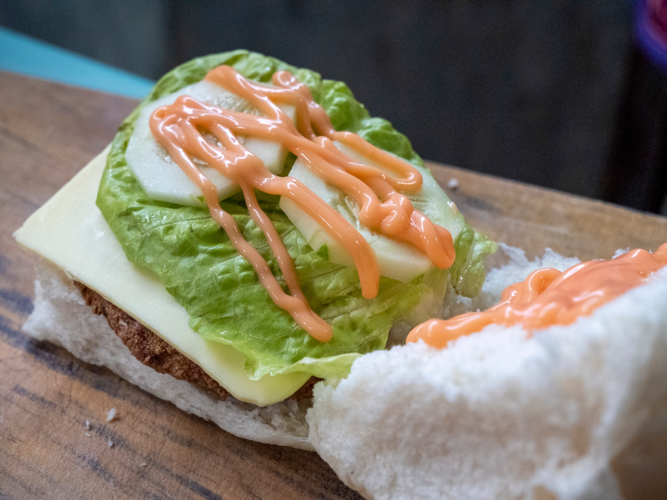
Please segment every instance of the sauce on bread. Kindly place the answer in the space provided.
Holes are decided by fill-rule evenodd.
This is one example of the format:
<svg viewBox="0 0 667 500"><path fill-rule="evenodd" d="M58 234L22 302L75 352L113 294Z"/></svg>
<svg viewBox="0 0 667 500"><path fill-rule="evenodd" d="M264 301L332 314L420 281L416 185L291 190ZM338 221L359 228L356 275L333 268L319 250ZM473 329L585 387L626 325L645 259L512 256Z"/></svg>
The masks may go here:
<svg viewBox="0 0 667 500"><path fill-rule="evenodd" d="M667 242L653 253L640 249L633 250L610 261L597 260L580 263L562 272L551 268L539 269L530 274L525 281L509 286L503 291L500 302L486 311L463 314L447 320L431 319L414 328L407 337L407 343L421 340L432 347L443 348L450 342L463 336L475 333L492 324L507 326L520 325L529 332L555 325L569 325L581 316L590 315L596 309L646 281L649 275L667 264Z"/></svg>

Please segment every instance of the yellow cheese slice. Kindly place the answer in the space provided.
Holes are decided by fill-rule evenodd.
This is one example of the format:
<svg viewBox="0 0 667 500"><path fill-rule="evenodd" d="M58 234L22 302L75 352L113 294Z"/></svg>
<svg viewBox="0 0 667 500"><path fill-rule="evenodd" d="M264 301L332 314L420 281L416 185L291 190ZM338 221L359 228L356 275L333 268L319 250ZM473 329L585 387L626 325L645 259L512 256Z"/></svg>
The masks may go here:
<svg viewBox="0 0 667 500"><path fill-rule="evenodd" d="M83 169L42 207L34 213L13 236L22 246L39 254L67 272L72 278L88 286L151 330L198 365L237 399L262 406L281 401L295 392L310 377L306 374L290 374L264 377L257 381L250 380L244 369L245 357L233 347L203 339L188 326L189 317L186 311L166 290L153 274L130 263L95 203L98 189L109 148L107 148Z"/></svg>

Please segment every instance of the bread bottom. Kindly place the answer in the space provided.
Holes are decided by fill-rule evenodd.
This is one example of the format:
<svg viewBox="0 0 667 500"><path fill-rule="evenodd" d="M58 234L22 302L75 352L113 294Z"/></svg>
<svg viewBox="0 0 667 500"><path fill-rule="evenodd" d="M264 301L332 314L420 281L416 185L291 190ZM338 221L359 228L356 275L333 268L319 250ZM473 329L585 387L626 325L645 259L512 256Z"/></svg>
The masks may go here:
<svg viewBox="0 0 667 500"><path fill-rule="evenodd" d="M288 400L265 407L260 407L239 401L230 396L223 402L189 383L155 371L137 360L109 326L105 318L95 314L85 302L72 280L62 271L47 261L41 259L36 265L37 274L33 312L24 326L24 331L36 339L50 342L63 347L79 359L95 365L104 366L131 383L164 400L171 402L181 409L213 422L226 431L239 437L269 444L283 445L309 450L314 450L308 441L308 425L305 419L306 413L311 404L310 400L298 401Z"/></svg>

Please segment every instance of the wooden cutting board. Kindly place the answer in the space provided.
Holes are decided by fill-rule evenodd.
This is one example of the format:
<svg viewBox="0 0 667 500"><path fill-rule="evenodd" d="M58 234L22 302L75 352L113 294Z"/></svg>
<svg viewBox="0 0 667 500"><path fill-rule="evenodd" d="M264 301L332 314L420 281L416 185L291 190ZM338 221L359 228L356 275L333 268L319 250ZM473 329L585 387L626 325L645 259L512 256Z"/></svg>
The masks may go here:
<svg viewBox="0 0 667 500"><path fill-rule="evenodd" d="M20 331L32 308L34 274L30 256L19 248L10 234L112 139L120 122L136 106L137 101L0 72L0 497L69 499L76 498L262 498L321 499L358 498L315 453L259 444L239 439L130 385L107 370L83 363L59 347L34 341ZM496 240L525 248L530 256L539 255L547 246L565 255L587 259L612 256L617 248L638 247L653 249L667 240L667 219L585 199L431 163L435 175L474 226ZM119 419L106 423L106 410L117 408ZM89 437L83 424L90 420Z"/></svg>

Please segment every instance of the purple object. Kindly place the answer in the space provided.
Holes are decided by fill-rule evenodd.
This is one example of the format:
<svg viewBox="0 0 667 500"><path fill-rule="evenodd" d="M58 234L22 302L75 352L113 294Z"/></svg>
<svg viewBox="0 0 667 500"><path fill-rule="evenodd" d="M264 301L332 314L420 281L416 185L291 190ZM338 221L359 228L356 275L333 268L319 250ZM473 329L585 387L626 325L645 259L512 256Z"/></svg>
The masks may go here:
<svg viewBox="0 0 667 500"><path fill-rule="evenodd" d="M639 45L648 57L654 62L661 66L665 70L667 70L667 0L638 0L636 3L636 34Z"/></svg>

